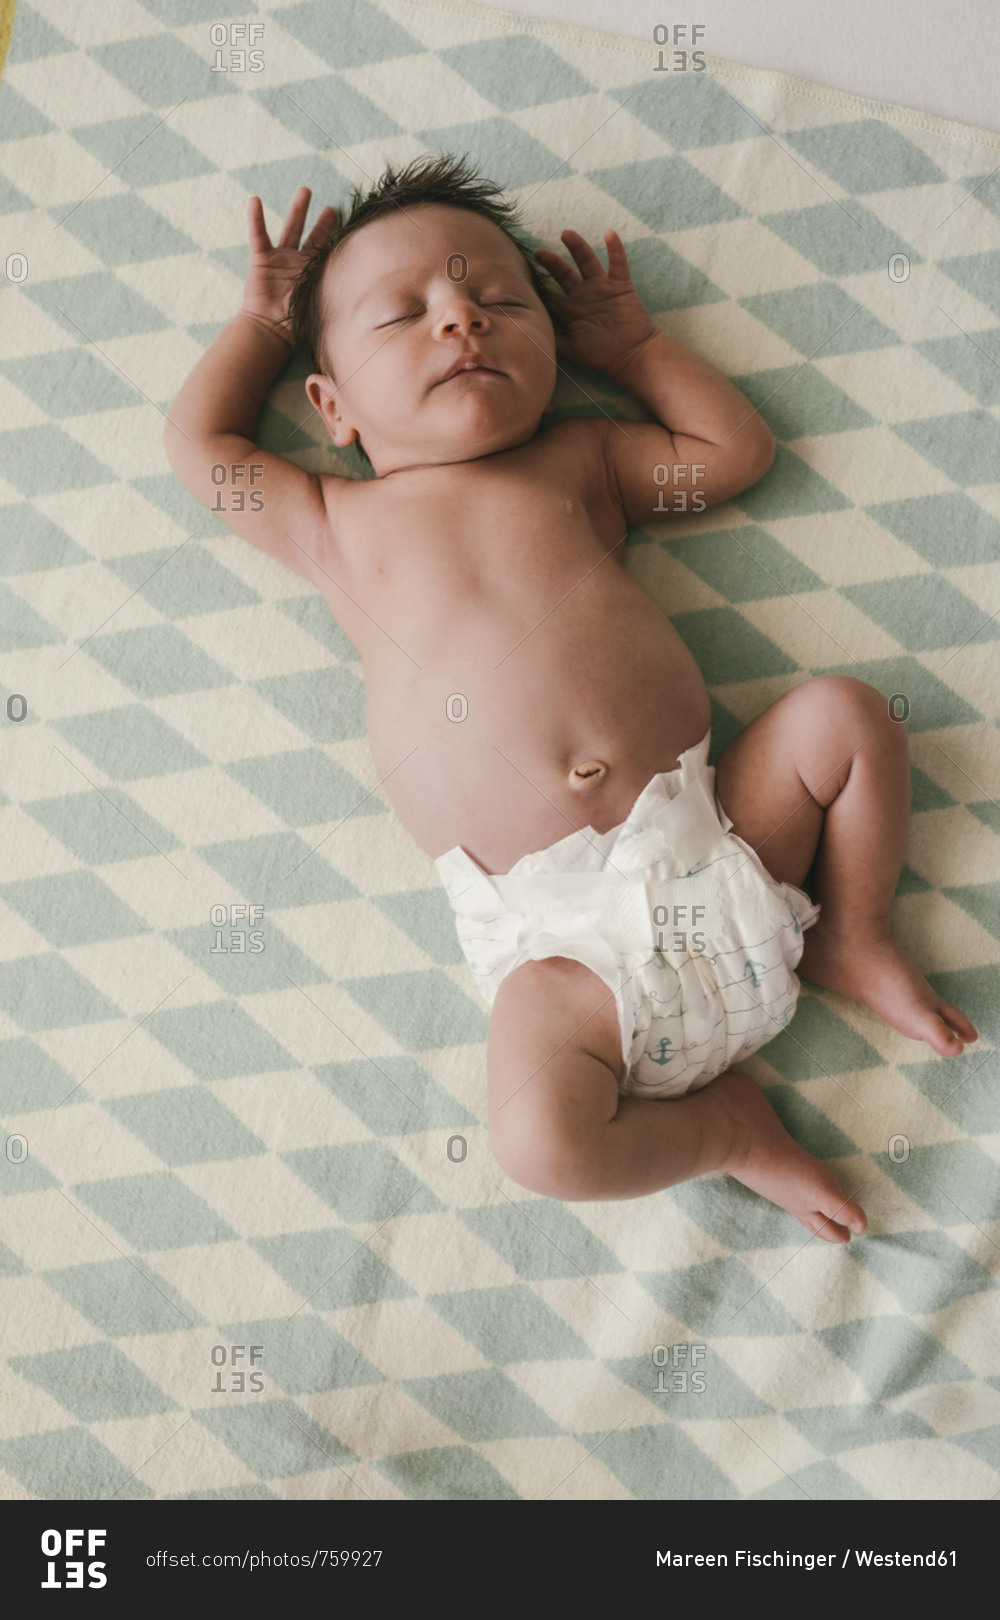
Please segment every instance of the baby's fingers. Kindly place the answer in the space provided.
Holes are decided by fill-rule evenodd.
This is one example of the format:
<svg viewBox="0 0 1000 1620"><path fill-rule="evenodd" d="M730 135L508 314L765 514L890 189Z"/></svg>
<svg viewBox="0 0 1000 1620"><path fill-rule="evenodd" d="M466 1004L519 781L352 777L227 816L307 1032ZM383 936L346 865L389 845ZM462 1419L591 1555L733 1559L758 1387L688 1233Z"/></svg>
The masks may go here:
<svg viewBox="0 0 1000 1620"><path fill-rule="evenodd" d="M565 290L580 283L578 274L569 263L551 250L539 249L535 253L535 257L560 285Z"/></svg>
<svg viewBox="0 0 1000 1620"><path fill-rule="evenodd" d="M297 248L311 199L311 190L303 186L298 189L285 221L278 246Z"/></svg>
<svg viewBox="0 0 1000 1620"><path fill-rule="evenodd" d="M303 245L303 249L322 245L326 240L338 217L338 211L328 204L323 209Z"/></svg>
<svg viewBox="0 0 1000 1620"><path fill-rule="evenodd" d="M258 196L253 196L249 199L248 208L248 226L252 253L264 253L272 250L272 244L265 226L262 201Z"/></svg>
<svg viewBox="0 0 1000 1620"><path fill-rule="evenodd" d="M566 244L575 261L584 280L588 280L605 273L599 259L590 244L579 233L567 228L561 234L561 238Z"/></svg>
<svg viewBox="0 0 1000 1620"><path fill-rule="evenodd" d="M631 275L624 246L618 234L612 229L608 229L605 233L605 244L608 255L608 275L611 279L631 282Z"/></svg>

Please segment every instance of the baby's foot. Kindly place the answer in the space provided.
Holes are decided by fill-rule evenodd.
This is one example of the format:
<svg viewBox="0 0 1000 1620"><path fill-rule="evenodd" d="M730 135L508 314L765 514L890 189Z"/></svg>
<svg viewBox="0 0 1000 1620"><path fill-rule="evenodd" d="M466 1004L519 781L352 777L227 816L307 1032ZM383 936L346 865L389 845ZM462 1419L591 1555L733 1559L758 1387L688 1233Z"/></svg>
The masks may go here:
<svg viewBox="0 0 1000 1620"><path fill-rule="evenodd" d="M978 1032L962 1012L937 994L904 948L894 939L885 924L852 924L837 930L821 920L806 932L799 972L812 982L867 1004L890 1025L913 1039L923 1040L942 1056L953 1057L962 1052L965 1044L978 1040Z"/></svg>
<svg viewBox="0 0 1000 1620"><path fill-rule="evenodd" d="M837 1177L791 1138L758 1086L745 1074L727 1073L710 1083L710 1090L723 1104L735 1127L733 1151L721 1170L791 1213L815 1236L832 1243L846 1243L866 1229L868 1219L860 1205L846 1197Z"/></svg>

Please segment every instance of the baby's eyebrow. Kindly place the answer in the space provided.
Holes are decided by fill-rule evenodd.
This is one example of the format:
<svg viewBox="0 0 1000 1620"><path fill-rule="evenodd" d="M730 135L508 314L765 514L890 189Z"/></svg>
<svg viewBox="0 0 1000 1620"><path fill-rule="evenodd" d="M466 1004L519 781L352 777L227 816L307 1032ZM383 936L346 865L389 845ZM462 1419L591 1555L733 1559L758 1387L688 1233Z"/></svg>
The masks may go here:
<svg viewBox="0 0 1000 1620"><path fill-rule="evenodd" d="M373 299L388 296L388 291L382 283L376 281L373 285L369 285L348 311L348 315L354 315L366 304Z"/></svg>
<svg viewBox="0 0 1000 1620"><path fill-rule="evenodd" d="M368 285L347 313L349 317L356 315L370 300L390 298L396 293L401 295L404 289L401 283L397 290L392 281L397 272L389 272L387 276L376 280ZM468 275L470 279L512 273L500 260L491 260L480 263L469 261ZM420 272L414 271L414 276Z"/></svg>

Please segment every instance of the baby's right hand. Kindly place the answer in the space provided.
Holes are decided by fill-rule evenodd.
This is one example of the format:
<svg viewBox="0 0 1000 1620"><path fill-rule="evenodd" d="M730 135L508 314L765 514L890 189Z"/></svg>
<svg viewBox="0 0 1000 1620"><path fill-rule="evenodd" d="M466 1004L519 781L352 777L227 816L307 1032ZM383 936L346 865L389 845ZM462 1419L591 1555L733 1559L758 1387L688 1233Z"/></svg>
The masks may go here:
<svg viewBox="0 0 1000 1620"><path fill-rule="evenodd" d="M323 208L301 251L298 246L311 198L311 189L302 186L297 192L285 221L279 244L273 247L266 229L261 198L252 196L248 206L248 220L251 250L250 268L245 285L242 306L243 311L261 317L273 325L282 322L286 318L291 290L306 261L306 250L325 241L336 219L336 210L329 206Z"/></svg>

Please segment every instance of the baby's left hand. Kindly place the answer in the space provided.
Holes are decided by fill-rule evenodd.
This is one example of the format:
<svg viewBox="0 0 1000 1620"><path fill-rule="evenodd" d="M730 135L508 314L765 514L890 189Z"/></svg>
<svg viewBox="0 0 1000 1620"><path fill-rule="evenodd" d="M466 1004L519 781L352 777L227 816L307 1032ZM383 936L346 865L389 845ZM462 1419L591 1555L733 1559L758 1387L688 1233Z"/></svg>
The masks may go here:
<svg viewBox="0 0 1000 1620"><path fill-rule="evenodd" d="M584 238L570 228L560 233L579 268L575 270L562 257L548 250L536 250L535 257L563 289L564 297L553 293L548 300L550 311L565 330L565 336L557 336L556 349L558 357L583 366L603 370L614 375L657 330L634 287L623 244L614 229L605 232L609 271L605 272L596 254Z"/></svg>
<svg viewBox="0 0 1000 1620"><path fill-rule="evenodd" d="M242 309L278 326L285 320L292 288L306 261L307 251L325 240L336 219L336 211L330 206L324 207L301 249L299 243L310 204L311 192L306 186L297 190L276 246L271 243L265 224L262 202L258 196L251 197L248 206L248 224L251 250L249 271L244 288Z"/></svg>

